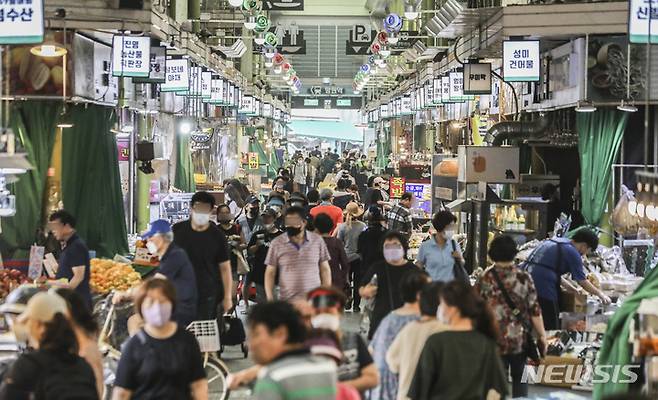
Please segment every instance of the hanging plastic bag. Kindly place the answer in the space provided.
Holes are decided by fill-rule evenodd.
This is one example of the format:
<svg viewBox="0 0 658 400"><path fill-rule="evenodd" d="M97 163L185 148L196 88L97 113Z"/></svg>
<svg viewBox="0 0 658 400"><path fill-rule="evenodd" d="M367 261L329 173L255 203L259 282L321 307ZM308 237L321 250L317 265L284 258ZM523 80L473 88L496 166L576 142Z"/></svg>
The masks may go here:
<svg viewBox="0 0 658 400"><path fill-rule="evenodd" d="M622 193L621 197L614 209L611 216L611 223L615 231L622 235L636 234L638 230L640 222L639 218L636 213L637 203L633 192L623 185L621 188Z"/></svg>

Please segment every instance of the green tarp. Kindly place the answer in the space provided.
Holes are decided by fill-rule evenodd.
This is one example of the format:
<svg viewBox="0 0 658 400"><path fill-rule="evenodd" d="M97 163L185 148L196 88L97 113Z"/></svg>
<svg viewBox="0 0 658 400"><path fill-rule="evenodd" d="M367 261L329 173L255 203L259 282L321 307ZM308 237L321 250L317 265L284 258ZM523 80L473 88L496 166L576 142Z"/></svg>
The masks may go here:
<svg viewBox="0 0 658 400"><path fill-rule="evenodd" d="M587 223L596 226L600 224L608 198L611 182L611 167L616 158L621 143L628 118L628 114L614 109L600 109L592 113L577 113L577 129L579 137L578 145L581 169L581 181L582 213Z"/></svg>
<svg viewBox="0 0 658 400"><path fill-rule="evenodd" d="M627 297L621 306L607 324L607 329L604 336L602 346L598 354L597 365L618 365L622 366L632 364L632 344L628 342L630 330L630 325L642 300L658 297L658 268L654 268L645 278L644 280L631 296ZM599 383L594 385L594 400L601 400L612 394L619 393L627 393L629 389L629 383L608 382L604 383ZM633 371L638 373L638 368Z"/></svg>
<svg viewBox="0 0 658 400"><path fill-rule="evenodd" d="M176 161L175 172L174 187L186 193L191 193L196 191L196 188L194 176L194 169L191 156L190 147L190 136L185 134L177 134L175 138Z"/></svg>
<svg viewBox="0 0 658 400"><path fill-rule="evenodd" d="M10 192L16 196L16 216L2 219L2 233L0 237L0 249L6 258L15 258L19 259L28 257L30 247L37 240L37 230L40 229L45 218L43 214L44 204L44 194L47 172L49 167L56 134L56 121L62 105L58 102L32 101L14 103L10 111L10 125L16 137L18 151L25 151L29 161L34 168L26 173L19 175L19 181L9 186Z"/></svg>
<svg viewBox="0 0 658 400"><path fill-rule="evenodd" d="M62 139L62 192L64 207L75 216L78 222L77 230L82 238L86 241L89 248L95 250L99 257L111 257L118 253L126 254L128 250L125 218L118 163L118 151L115 137L110 131L115 118L113 109L94 105L77 105L70 108L71 118L74 126L63 130Z"/></svg>

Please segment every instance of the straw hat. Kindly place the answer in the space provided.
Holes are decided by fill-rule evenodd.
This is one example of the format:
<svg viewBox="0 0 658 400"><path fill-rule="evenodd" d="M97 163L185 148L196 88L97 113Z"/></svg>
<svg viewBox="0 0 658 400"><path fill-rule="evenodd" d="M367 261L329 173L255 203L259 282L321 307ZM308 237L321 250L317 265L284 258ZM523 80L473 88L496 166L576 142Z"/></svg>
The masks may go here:
<svg viewBox="0 0 658 400"><path fill-rule="evenodd" d="M364 214L364 208L360 207L358 203L352 201L346 205L345 212L347 214L349 214L354 217L359 217Z"/></svg>

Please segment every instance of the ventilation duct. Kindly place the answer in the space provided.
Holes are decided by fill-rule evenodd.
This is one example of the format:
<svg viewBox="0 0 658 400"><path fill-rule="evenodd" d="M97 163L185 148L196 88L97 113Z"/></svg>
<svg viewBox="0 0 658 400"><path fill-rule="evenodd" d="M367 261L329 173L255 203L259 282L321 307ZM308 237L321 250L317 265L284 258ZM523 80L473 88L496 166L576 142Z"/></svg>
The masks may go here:
<svg viewBox="0 0 658 400"><path fill-rule="evenodd" d="M535 121L519 121L501 122L494 125L488 130L485 140L490 146L499 146L505 140L516 140L530 138L536 138L542 134L551 126L552 120L552 116L549 112L545 114L541 115Z"/></svg>
<svg viewBox="0 0 658 400"><path fill-rule="evenodd" d="M430 20L426 24L425 28L430 35L437 36L453 22L460 14L464 9L464 4L456 0L447 0Z"/></svg>

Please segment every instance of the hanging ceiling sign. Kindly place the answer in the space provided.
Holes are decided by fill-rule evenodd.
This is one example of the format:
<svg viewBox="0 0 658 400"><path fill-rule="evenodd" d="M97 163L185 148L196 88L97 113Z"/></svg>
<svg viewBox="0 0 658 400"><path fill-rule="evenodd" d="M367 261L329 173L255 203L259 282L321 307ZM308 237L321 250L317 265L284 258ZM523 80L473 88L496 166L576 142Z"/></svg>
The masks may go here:
<svg viewBox="0 0 658 400"><path fill-rule="evenodd" d="M304 11L304 0L265 0L262 2L263 10L274 11Z"/></svg>
<svg viewBox="0 0 658 400"><path fill-rule="evenodd" d="M528 82L540 80L540 58L539 41L535 40L524 40L520 41L503 41L503 76L505 81L510 82Z"/></svg>
<svg viewBox="0 0 658 400"><path fill-rule="evenodd" d="M346 55L367 55L369 52L369 48L377 34L375 30L370 29L364 25L357 24L350 31L349 39L346 42Z"/></svg>
<svg viewBox="0 0 658 400"><path fill-rule="evenodd" d="M433 85L432 98L432 103L436 105L441 103L442 97L442 81L441 77L434 77L432 85Z"/></svg>
<svg viewBox="0 0 658 400"><path fill-rule="evenodd" d="M229 82L227 88L227 96L228 102L227 102L229 106L234 107L236 106L236 98L235 93L236 89L234 85L233 84ZM240 103L241 105L241 100Z"/></svg>
<svg viewBox="0 0 658 400"><path fill-rule="evenodd" d="M442 92L441 99L442 103L450 103L452 102L450 98L450 77L447 75L441 77L441 88L442 86L441 94Z"/></svg>
<svg viewBox="0 0 658 400"><path fill-rule="evenodd" d="M253 112L253 108L254 98L251 96L245 95L243 97L238 110L238 113L241 114L249 115Z"/></svg>
<svg viewBox="0 0 658 400"><path fill-rule="evenodd" d="M304 33L295 22L286 27L280 24L278 24L270 29L269 31L274 33L277 37L279 45L277 48L278 53L287 55L306 54L306 41L304 37Z"/></svg>
<svg viewBox="0 0 658 400"><path fill-rule="evenodd" d="M629 41L631 43L658 43L658 7L652 7L653 2L645 0L630 0L629 17L628 25ZM649 39L650 34L651 34L651 38Z"/></svg>
<svg viewBox="0 0 658 400"><path fill-rule="evenodd" d="M415 31L403 30L398 33L398 41L394 44L390 44L390 48L397 50L402 50L410 48L420 39L415 38L420 36L420 31Z"/></svg>
<svg viewBox="0 0 658 400"><path fill-rule="evenodd" d="M279 108L275 108L273 114L273 118L276 120L280 120L281 118L281 110Z"/></svg>
<svg viewBox="0 0 658 400"><path fill-rule="evenodd" d="M44 0L16 1L0 1L0 44L23 44L42 43L44 39Z"/></svg>
<svg viewBox="0 0 658 400"><path fill-rule="evenodd" d="M113 39L112 52L112 75L116 77L140 77L144 78L149 77L150 67L150 37L141 37L114 35ZM0 0L0 4L6 2Z"/></svg>
<svg viewBox="0 0 658 400"><path fill-rule="evenodd" d="M411 96L407 95L402 97L400 105L400 114L403 115L408 115L412 114L411 103Z"/></svg>
<svg viewBox="0 0 658 400"><path fill-rule="evenodd" d="M254 170L259 168L259 154L256 152L249 152L248 155L248 169Z"/></svg>
<svg viewBox="0 0 658 400"><path fill-rule="evenodd" d="M381 106L380 104L379 115L381 119L385 119L389 118L389 105L387 104L382 104Z"/></svg>
<svg viewBox="0 0 658 400"><path fill-rule="evenodd" d="M217 75L211 75L211 96L209 102L211 104L219 105L223 104L224 81Z"/></svg>
<svg viewBox="0 0 658 400"><path fill-rule="evenodd" d="M190 67L189 78L190 82L188 90L182 91L175 93L178 95L185 95L193 97L197 97L201 95L201 76L202 68L197 66Z"/></svg>
<svg viewBox="0 0 658 400"><path fill-rule="evenodd" d="M272 118L273 114L273 108L271 104L269 103L264 103L263 106L263 116L266 118Z"/></svg>
<svg viewBox="0 0 658 400"><path fill-rule="evenodd" d="M190 83L189 66L189 61L186 59L169 59L167 62L165 70L166 70L165 83L161 84L160 89L163 92L167 92L188 91Z"/></svg>
<svg viewBox="0 0 658 400"><path fill-rule="evenodd" d="M212 83L212 72L208 71L202 71L201 74L201 97L203 101L209 101L212 96L211 81Z"/></svg>
<svg viewBox="0 0 658 400"><path fill-rule="evenodd" d="M133 83L164 83L166 79L166 48L161 46L150 46L150 69L148 77L144 78L138 77L133 78Z"/></svg>
<svg viewBox="0 0 658 400"><path fill-rule="evenodd" d="M491 63L469 63L464 65L463 70L463 93L466 95L486 95L491 94Z"/></svg>
<svg viewBox="0 0 658 400"><path fill-rule="evenodd" d="M454 71L449 73L450 84L449 95L449 99L453 102L460 102L464 101L463 84L463 76L462 72L458 71Z"/></svg>

